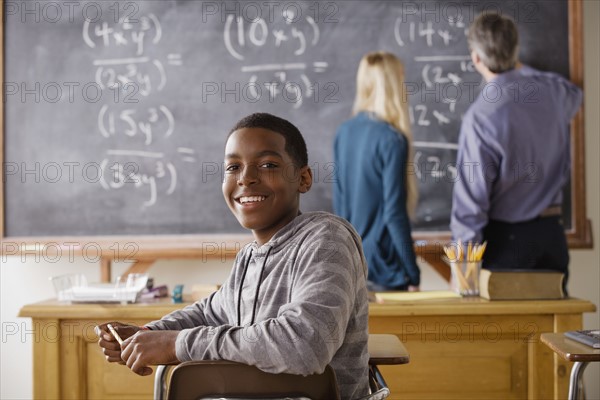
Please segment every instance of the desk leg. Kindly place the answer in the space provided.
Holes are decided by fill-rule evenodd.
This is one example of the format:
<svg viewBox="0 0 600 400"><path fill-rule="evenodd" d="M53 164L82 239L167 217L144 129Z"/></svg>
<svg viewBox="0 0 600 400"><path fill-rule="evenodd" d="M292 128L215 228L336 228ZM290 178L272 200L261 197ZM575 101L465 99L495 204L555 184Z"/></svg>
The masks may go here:
<svg viewBox="0 0 600 400"><path fill-rule="evenodd" d="M579 388L579 384L581 380L584 371L588 363L584 362L575 362L572 369L570 376L569 392L568 397L569 400L577 400Z"/></svg>
<svg viewBox="0 0 600 400"><path fill-rule="evenodd" d="M60 336L60 325L59 320L54 319L32 318L33 327L36 340L33 341L33 398L37 400L48 399L64 399L65 397L61 391L61 378L62 380L60 340L53 340ZM51 335L51 339L47 338Z"/></svg>

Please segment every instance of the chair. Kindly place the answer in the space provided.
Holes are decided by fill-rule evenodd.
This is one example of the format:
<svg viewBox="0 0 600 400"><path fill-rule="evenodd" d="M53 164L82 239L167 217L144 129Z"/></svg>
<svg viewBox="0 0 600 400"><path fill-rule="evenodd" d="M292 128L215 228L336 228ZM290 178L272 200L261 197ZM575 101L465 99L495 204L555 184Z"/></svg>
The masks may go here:
<svg viewBox="0 0 600 400"><path fill-rule="evenodd" d="M334 370L328 365L323 373L306 376L287 374L273 374L262 371L255 367L244 364L226 361L191 361L182 363L176 366L158 366L155 378L155 400L211 399L223 397L242 399L250 398L279 399L287 398L296 399L333 400L340 399ZM172 368L165 397L165 374Z"/></svg>
<svg viewBox="0 0 600 400"><path fill-rule="evenodd" d="M174 366L162 365L157 367L154 386L154 400L213 399L224 397L242 399L246 398L331 400L340 399L335 373L329 365L323 373L306 376L287 374L270 374L252 366L228 361L191 361ZM404 364L409 362L408 354L396 335L369 335L369 383L371 394L360 400L381 400L387 398L390 392L377 366L381 364Z"/></svg>

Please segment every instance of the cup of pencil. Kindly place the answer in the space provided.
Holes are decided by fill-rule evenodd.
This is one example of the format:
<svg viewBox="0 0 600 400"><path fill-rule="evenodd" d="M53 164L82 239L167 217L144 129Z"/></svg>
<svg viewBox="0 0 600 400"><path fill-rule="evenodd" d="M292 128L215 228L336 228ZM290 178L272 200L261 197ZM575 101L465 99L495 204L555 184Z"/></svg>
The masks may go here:
<svg viewBox="0 0 600 400"><path fill-rule="evenodd" d="M463 296L479 296L479 278L482 262L483 255L488 242L481 244L469 242L465 244L460 241L444 246L444 251L446 255L446 260L450 266L451 270L451 289Z"/></svg>

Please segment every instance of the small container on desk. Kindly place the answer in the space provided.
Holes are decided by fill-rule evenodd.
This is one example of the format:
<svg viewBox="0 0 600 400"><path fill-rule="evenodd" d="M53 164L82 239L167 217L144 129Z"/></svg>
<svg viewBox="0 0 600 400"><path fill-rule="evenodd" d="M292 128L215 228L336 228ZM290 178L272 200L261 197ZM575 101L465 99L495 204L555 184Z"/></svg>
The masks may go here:
<svg viewBox="0 0 600 400"><path fill-rule="evenodd" d="M134 273L119 277L115 283L101 283L89 284L83 274L68 274L50 278L53 284L57 297L59 301L74 303L134 303L146 285L148 278L147 274Z"/></svg>
<svg viewBox="0 0 600 400"><path fill-rule="evenodd" d="M179 284L174 287L172 294L172 302L175 303L183 303L183 284Z"/></svg>
<svg viewBox="0 0 600 400"><path fill-rule="evenodd" d="M447 260L451 269L451 289L462 296L479 296L479 277L482 265L482 261L452 260Z"/></svg>
<svg viewBox="0 0 600 400"><path fill-rule="evenodd" d="M451 289L462 296L479 296L479 279L482 263L482 258L488 242L482 244L470 242L463 243L460 239L456 242L450 243L444 247L445 256L444 259L450 266L451 272Z"/></svg>
<svg viewBox="0 0 600 400"><path fill-rule="evenodd" d="M50 277L49 279L52 283L58 300L68 302L72 301L74 297L74 288L87 287L88 283L85 275L73 273L74 274L65 274L63 275Z"/></svg>

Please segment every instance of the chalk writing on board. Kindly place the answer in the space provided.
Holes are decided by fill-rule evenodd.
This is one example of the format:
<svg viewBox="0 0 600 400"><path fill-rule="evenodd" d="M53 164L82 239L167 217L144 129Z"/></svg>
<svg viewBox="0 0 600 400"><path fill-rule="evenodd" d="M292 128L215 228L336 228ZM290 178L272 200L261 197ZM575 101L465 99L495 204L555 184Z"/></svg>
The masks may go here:
<svg viewBox="0 0 600 400"><path fill-rule="evenodd" d="M311 16L307 15L302 19L289 9L280 14L285 24L277 27L270 27L263 18L257 18L249 22L240 16L229 14L225 20L223 35L225 48L232 57L240 61L246 62L255 49L266 46L276 49L276 55L287 60L291 55L295 62L281 62L281 60L271 60L267 63L241 65L240 70L247 75L247 91L248 97L257 101L261 98L264 90L271 102L280 96L286 101L293 104L293 108L300 108L306 99L315 96L317 89L311 78L311 73L321 73L327 71L328 63L324 61L315 61L309 64L302 58L309 48L318 46L320 38L320 29L316 22Z"/></svg>
<svg viewBox="0 0 600 400"><path fill-rule="evenodd" d="M121 85L125 88L129 86L137 89L141 95L146 96L151 94L153 87L160 91L165 87L167 80L165 69L162 62L157 59L151 60L147 57L135 57L137 58L100 60L95 60L93 64L97 67L95 77L102 90L106 87L111 89ZM180 65L180 54L169 54L170 59L168 63L171 65Z"/></svg>
<svg viewBox="0 0 600 400"><path fill-rule="evenodd" d="M141 152L114 149L106 151L108 155L116 157L123 156L130 161L132 157L158 159L154 162L153 171L145 173L139 170L139 163L127 161L125 162L112 162L107 158L102 161L100 167L103 172L101 176L100 183L105 190L118 189L122 188L127 184L133 184L136 189L147 189L147 194L146 199L142 204L143 207L148 207L156 204L160 187L159 184L162 181L166 182L164 193L169 196L175 191L177 184L177 171L173 163L160 160L165 156L161 153ZM107 181L107 176L112 178Z"/></svg>
<svg viewBox="0 0 600 400"><path fill-rule="evenodd" d="M461 16L441 20L431 21L423 15L414 15L409 12L395 18L393 28L393 37L400 51L412 53L412 80L407 82L407 91L410 103L409 115L415 138L414 144L415 150L412 167L419 182L422 195L429 196L435 195L441 198L450 198L452 185L456 178L456 158L458 131L462 117L470 103L474 100L479 82L471 82L475 69L465 46L465 39L467 32L467 24ZM442 205L441 200L434 207L428 203L419 204L418 218L426 224L440 219L440 209L447 209L450 205Z"/></svg>
<svg viewBox="0 0 600 400"><path fill-rule="evenodd" d="M140 207L145 208L157 204L160 195L172 195L177 187L178 173L174 161L168 159L164 152L153 151L152 146L158 138L168 140L174 134L176 126L175 118L167 104L148 106L144 102L164 90L168 83L168 76L165 65L176 67L184 64L180 53L168 53L165 60L145 56L145 50L152 46L159 46L163 32L161 24L157 16L151 13L134 19L128 16L120 19L112 25L105 21L99 21L92 24L89 19L84 21L82 35L84 43L92 49L103 48L102 54L108 53L109 57L94 59L91 66L95 67L94 77L100 89L110 88L116 96L123 95L122 99L113 98L114 104L101 104L98 112L97 123L98 131L110 147L112 137L122 135L132 139L131 144L134 148L108 148L100 164L101 176L99 183L104 190L121 190L133 188L144 193ZM178 146L177 151L183 163L196 163L195 149ZM127 48L127 56L123 57L120 48ZM118 58L109 56L119 49ZM126 104L125 109L121 104Z"/></svg>
<svg viewBox="0 0 600 400"><path fill-rule="evenodd" d="M434 156L425 156L422 151L416 151L414 158L415 161L414 168L415 173L418 179L423 179L423 175L426 174L438 181L444 180L450 182L454 182L457 177L457 173L456 166L451 164L442 165L440 157ZM428 147L428 143L419 143L419 147ZM452 147L448 146L444 148L453 149L456 149ZM439 148L438 144L434 144L430 144Z"/></svg>
<svg viewBox="0 0 600 400"><path fill-rule="evenodd" d="M418 176L420 197L412 232L437 234L448 231L460 120L479 91L481 78L471 65L464 28L482 11L499 9L516 20L523 39L519 58L534 67L570 76L569 61L580 62L569 50L569 1L498 1L454 2L443 0L420 2L387 1L310 1L291 2L211 1L5 2L5 183L5 232L8 236L223 233L243 232L220 196L223 136L233 121L254 111L266 110L295 122L306 136L315 185L303 199L302 210L331 210L333 179L332 148L336 127L351 114L356 69L363 54L379 49L395 53L404 61L415 148L414 168ZM564 214L565 228L571 229L575 194L566 190ZM525 179L535 179L535 170L522 165L512 172ZM228 17L230 46L245 59L237 59L225 48L225 27ZM250 23L261 15L268 26L265 36L258 21L250 33ZM294 22L283 19L281 9L296 10ZM159 107L163 106L173 114L172 122ZM238 17L244 18L243 31L238 30ZM313 29L307 15L314 19L319 30ZM153 153L162 153L162 158L147 157ZM59 6L63 14L53 13ZM262 96L260 104L252 101Z"/></svg>
<svg viewBox="0 0 600 400"><path fill-rule="evenodd" d="M397 18L394 25L394 37L399 46L403 47L408 43L414 43L422 39L428 48L434 46L434 41L439 40L446 46L455 38L454 33L446 29L434 29L432 21L420 22L408 22L408 31L404 40L400 29L403 18ZM460 18L458 19L448 18L447 20L450 27L461 29L466 35L466 29L465 24ZM461 34L460 30L457 34Z"/></svg>
<svg viewBox="0 0 600 400"><path fill-rule="evenodd" d="M152 107L142 110L131 108L112 111L109 106L105 104L101 107L98 117L98 127L102 136L109 138L117 133L121 133L132 138L140 134L144 139L144 145L152 145L154 135L160 135L166 138L172 135L175 127L175 120L173 115L169 108L163 105L156 107ZM165 123L160 124L164 119Z"/></svg>
<svg viewBox="0 0 600 400"><path fill-rule="evenodd" d="M132 19L128 17L121 18L116 27L110 27L107 21L100 21L97 23L92 23L90 19L85 19L82 32L84 41L86 45L92 48L102 45L105 47L114 46L134 46L136 55L142 55L144 52L144 43L149 40L151 43L156 44L160 42L162 35L162 28L158 18L151 13L146 16L140 16L139 19Z"/></svg>

